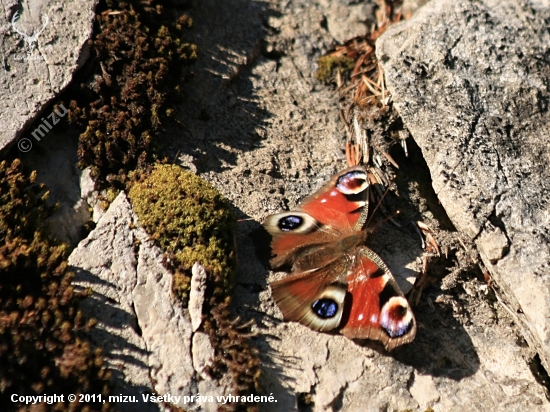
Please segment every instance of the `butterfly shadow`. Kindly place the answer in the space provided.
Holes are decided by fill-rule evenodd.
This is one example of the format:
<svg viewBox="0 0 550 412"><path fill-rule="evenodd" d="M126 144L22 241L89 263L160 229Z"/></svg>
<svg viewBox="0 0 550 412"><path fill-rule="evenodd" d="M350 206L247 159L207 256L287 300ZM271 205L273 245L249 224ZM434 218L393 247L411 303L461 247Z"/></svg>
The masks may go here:
<svg viewBox="0 0 550 412"><path fill-rule="evenodd" d="M470 336L461 324L453 317L452 308L444 308L438 307L436 311L425 301L413 309L417 320L417 333L413 342L399 347L388 353L379 342L371 341L355 341L360 345L368 347L382 354L389 356L402 363L414 367L421 375L430 375L436 377L446 377L457 381L475 374L480 366L480 361Z"/></svg>
<svg viewBox="0 0 550 412"><path fill-rule="evenodd" d="M299 359L281 355L274 348L276 342L280 339L266 331L281 323L280 319L274 317L262 310L257 310L261 305L260 295L269 290L267 265L266 263L269 258L269 237L258 222L252 220L248 220L244 213L237 209L237 216L240 220L237 227L236 236L238 271L236 282L233 292L233 303L232 307L234 314L239 316L243 322L254 321L258 330L257 335L251 338L251 342L258 351L261 359L262 374L260 383L263 394L268 395L272 394L278 403L262 404L262 410L266 412L284 410L291 410L295 409L296 396L289 388L292 384L292 379L285 375L284 369L292 368L299 364Z"/></svg>

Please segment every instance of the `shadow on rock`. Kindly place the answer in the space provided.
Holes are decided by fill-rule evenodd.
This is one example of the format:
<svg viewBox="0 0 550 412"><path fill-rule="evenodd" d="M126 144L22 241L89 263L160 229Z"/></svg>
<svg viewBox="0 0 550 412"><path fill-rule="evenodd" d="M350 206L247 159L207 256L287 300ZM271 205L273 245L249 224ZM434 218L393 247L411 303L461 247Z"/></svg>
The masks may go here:
<svg viewBox="0 0 550 412"><path fill-rule="evenodd" d="M83 301L81 305L82 311L97 320L99 325L93 328L86 336L94 346L102 349L103 354L108 362L108 368L112 375L111 380L113 387L113 395L135 396L146 411L158 411L157 405L146 403L141 404L142 394L153 394L145 379L141 384L137 382L128 382L126 376L129 370L133 370L133 379L148 378L150 366L147 364L150 352L142 347L134 337L141 336L141 332L135 314L120 307L117 302L105 295L95 291L91 296ZM87 285L94 285L94 290L101 286L102 290L111 289L116 294L116 285L106 281L86 270L76 268L75 284L79 290L78 284L82 282ZM128 406L115 401L114 404L122 411L129 411Z"/></svg>
<svg viewBox="0 0 550 412"><path fill-rule="evenodd" d="M268 395L273 394L278 403L261 405L266 411L293 410L295 403L295 395L288 387L284 387L282 383L289 379L284 374L283 364L288 367L289 360L283 358L273 347L272 341L279 338L265 332L281 321L257 309L260 305L260 294L268 290L268 273L265 264L269 258L269 236L257 221L241 221L237 227L236 237L238 268L236 283L233 293L233 310L245 323L252 320L260 330L257 336L252 338L252 344L258 349L261 358L262 374L261 380L262 394ZM238 215L242 215L242 211L237 211Z"/></svg>
<svg viewBox="0 0 550 412"><path fill-rule="evenodd" d="M420 305L414 308L418 324L418 328L416 338L412 343L396 349L392 354L395 359L405 364L412 366L422 374L446 377L457 380L470 376L476 373L480 366L480 361L472 341L468 333L460 322L454 318L452 309L438 304L436 310L428 304L428 300L433 300L435 296L430 297L429 294L425 294Z"/></svg>
<svg viewBox="0 0 550 412"><path fill-rule="evenodd" d="M257 102L249 76L241 74L248 72L262 55L264 39L268 31L266 21L274 12L265 3L242 0L218 1L207 0L195 3L188 13L193 18L194 28L189 33L189 40L198 46L199 58L193 67L194 75L193 79L182 86L183 103L176 108L175 122L167 126L168 137L164 145L163 154L173 161L179 155L182 163L193 168L200 173L212 171L219 172L236 164L238 153L252 150L258 147L261 137L257 132L269 115Z"/></svg>

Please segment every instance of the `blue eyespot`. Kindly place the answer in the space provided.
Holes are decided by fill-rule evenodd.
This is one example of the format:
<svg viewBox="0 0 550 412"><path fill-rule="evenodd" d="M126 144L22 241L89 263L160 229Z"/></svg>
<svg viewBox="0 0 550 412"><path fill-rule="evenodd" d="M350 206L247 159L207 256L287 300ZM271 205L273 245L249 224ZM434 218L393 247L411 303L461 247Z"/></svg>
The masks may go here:
<svg viewBox="0 0 550 412"><path fill-rule="evenodd" d="M330 299L323 298L316 301L312 304L312 308L316 315L324 319L331 318L335 316L338 310L338 304L334 300Z"/></svg>
<svg viewBox="0 0 550 412"><path fill-rule="evenodd" d="M304 221L300 216L297 216L291 215L280 219L278 223L278 226L281 231L291 231L296 229L302 225Z"/></svg>

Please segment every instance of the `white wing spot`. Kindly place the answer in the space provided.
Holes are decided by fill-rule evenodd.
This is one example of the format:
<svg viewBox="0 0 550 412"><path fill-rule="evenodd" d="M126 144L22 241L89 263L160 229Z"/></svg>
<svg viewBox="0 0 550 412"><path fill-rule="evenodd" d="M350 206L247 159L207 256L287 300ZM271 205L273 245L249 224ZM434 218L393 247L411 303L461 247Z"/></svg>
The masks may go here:
<svg viewBox="0 0 550 412"><path fill-rule="evenodd" d="M361 321L363 319L364 315L362 313L358 316L358 320Z"/></svg>
<svg viewBox="0 0 550 412"><path fill-rule="evenodd" d="M333 197L336 196L338 196L340 192L336 190L332 190L329 195Z"/></svg>
<svg viewBox="0 0 550 412"><path fill-rule="evenodd" d="M371 319L370 318L371 323L376 324L378 321L378 315L376 314L372 314Z"/></svg>
<svg viewBox="0 0 550 412"><path fill-rule="evenodd" d="M328 202L326 201L328 200L324 198L319 202L324 203Z"/></svg>

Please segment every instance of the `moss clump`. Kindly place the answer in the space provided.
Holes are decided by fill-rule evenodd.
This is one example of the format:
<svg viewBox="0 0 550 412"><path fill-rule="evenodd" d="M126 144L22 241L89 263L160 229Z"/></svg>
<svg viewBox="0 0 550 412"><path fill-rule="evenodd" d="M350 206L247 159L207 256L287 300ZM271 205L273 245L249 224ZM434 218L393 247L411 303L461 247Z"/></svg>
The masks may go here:
<svg viewBox="0 0 550 412"><path fill-rule="evenodd" d="M243 324L237 319L231 321L229 308L232 300L228 296L223 299L214 297L209 302L206 313L210 315L203 319L203 330L209 335L211 343L215 349L215 358L210 374L219 380L231 379L233 386L232 393L238 396L244 396L261 391L259 383L261 372L259 354L258 350L250 345L248 331L251 323ZM224 405L221 410L242 411L254 412L259 410L256 404L242 403L234 405Z"/></svg>
<svg viewBox="0 0 550 412"><path fill-rule="evenodd" d="M4 160L0 165L0 405L13 405L11 410L26 411L38 407L10 402L11 394L34 396L47 394L94 393L109 396L109 374L103 366L101 353L91 350L89 344L79 338L78 331L87 327L79 309L79 300L71 285L72 273L67 270L67 246L47 238L47 228L44 223L54 210L46 206L47 193L43 186L35 183L36 173L25 175L20 171L20 160L15 160L9 166ZM40 410L73 411L97 411L110 409L108 404L87 405L69 404L66 398L64 403L38 406Z"/></svg>
<svg viewBox="0 0 550 412"><path fill-rule="evenodd" d="M329 83L333 80L334 76L334 70L339 68L341 72L349 72L353 70L355 65L355 61L353 59L346 56L338 56L326 55L318 58L318 69L315 74L315 77L320 81L325 83Z"/></svg>
<svg viewBox="0 0 550 412"><path fill-rule="evenodd" d="M70 93L80 95L69 103L69 119L86 129L79 137L78 157L80 167L91 167L93 175L100 185L123 188L128 172L153 161L153 141L158 133L162 118L174 114L167 104L179 94L178 84L186 77L184 71L185 64L195 60L197 56L196 46L183 41L183 35L192 25L192 21L186 14L174 19L172 11L150 1L134 2L107 0L98 6L95 35L90 44L96 58L93 78Z"/></svg>
<svg viewBox="0 0 550 412"><path fill-rule="evenodd" d="M157 165L148 176L137 181L129 191L129 197L142 225L164 250L169 258L174 274L173 289L185 305L187 302L192 265L197 261L201 262L209 275L205 304L203 308L204 318L202 328L209 336L215 351L215 357L210 373L215 378L221 380L230 379L234 385L233 395L248 395L259 390L260 364L257 350L252 347L248 340L248 331L250 324L243 324L237 320L231 320L229 295L233 281L235 263L233 247L233 236L235 220L228 203L215 188L195 175L175 165ZM232 404L232 410L256 410L254 405L246 404L238 405Z"/></svg>
<svg viewBox="0 0 550 412"><path fill-rule="evenodd" d="M135 183L129 191L129 197L144 228L167 254L176 272L174 286L174 290L185 301L188 296L190 275L193 264L199 260L216 280L218 290L214 293L225 295L230 288L234 272L234 253L232 249L235 218L228 203L218 191L199 177L175 165L156 165L150 174L141 181Z"/></svg>

